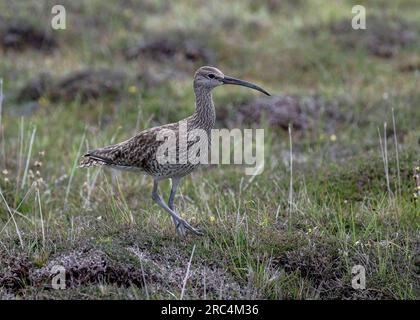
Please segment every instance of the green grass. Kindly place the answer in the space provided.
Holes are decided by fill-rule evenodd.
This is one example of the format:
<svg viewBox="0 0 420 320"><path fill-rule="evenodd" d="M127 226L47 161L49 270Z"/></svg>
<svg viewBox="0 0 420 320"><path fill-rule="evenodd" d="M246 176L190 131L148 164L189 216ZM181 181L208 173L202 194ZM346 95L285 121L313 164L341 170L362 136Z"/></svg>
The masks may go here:
<svg viewBox="0 0 420 320"><path fill-rule="evenodd" d="M0 135L0 298L163 299L180 298L191 250L196 246L183 299L243 299L248 298L271 299L419 299L418 274L420 203L414 199L415 185L413 169L420 164L420 115L419 72L400 72L399 67L408 57L419 56L420 42L402 49L391 59L377 58L363 48L343 49L328 30L329 23L351 18L352 1L328 2L283 2L270 11L268 1L190 2L134 1L106 3L94 0L80 4L66 0L68 30L52 32L60 46L53 53L1 51L0 76L4 81L5 96ZM306 130L293 130L293 202L289 204L289 137L287 131L261 124L265 131L265 167L262 173L251 180L240 166L204 167L182 181L175 203L180 214L206 234L202 237L177 238L170 217L151 200L151 178L121 172L114 176L105 170L75 168L84 150L123 140L136 133L136 122L141 129L178 120L192 113L194 108L191 78L197 64L147 61L152 70L176 69L178 77L170 78L157 86L145 87L135 79L144 67L141 62L124 60L123 50L136 41L175 30L183 31L195 39L206 38L206 43L216 54L216 65L227 74L256 82L274 94L292 94L303 98L317 95L334 104L335 119L324 109ZM13 97L29 79L46 70L56 77L87 67L111 67L127 72L129 79L121 98L112 101L104 97L92 102L51 102L44 96L35 112L24 113ZM27 18L42 29L49 25L50 1L0 3L1 17ZM246 128L245 124L232 124L239 104L258 95L236 87L215 89L215 106L227 108L229 117L216 125ZM419 26L419 6L413 1L365 3L369 15L391 14ZM50 290L48 271L54 263L70 266L71 286L65 290ZM366 268L366 290L353 290L351 268L358 263ZM387 125L389 193L377 129L383 141L384 121ZM394 141L392 109L395 115L398 154ZM161 191L166 199L169 194L169 183L161 183ZM139 93L131 94L128 87L136 85ZM69 262L74 254L81 254L76 263ZM308 29L317 29L317 35L310 36Z"/></svg>

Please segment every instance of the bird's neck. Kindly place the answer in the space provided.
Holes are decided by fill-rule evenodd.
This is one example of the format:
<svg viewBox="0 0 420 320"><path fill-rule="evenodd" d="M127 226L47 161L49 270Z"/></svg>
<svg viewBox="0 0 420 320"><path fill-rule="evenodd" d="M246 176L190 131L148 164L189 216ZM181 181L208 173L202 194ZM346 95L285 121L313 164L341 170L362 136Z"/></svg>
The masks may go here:
<svg viewBox="0 0 420 320"><path fill-rule="evenodd" d="M216 117L214 104L212 97L211 90L207 88L194 86L194 90L196 98L196 110L192 117L194 123L197 127L209 130L214 127Z"/></svg>

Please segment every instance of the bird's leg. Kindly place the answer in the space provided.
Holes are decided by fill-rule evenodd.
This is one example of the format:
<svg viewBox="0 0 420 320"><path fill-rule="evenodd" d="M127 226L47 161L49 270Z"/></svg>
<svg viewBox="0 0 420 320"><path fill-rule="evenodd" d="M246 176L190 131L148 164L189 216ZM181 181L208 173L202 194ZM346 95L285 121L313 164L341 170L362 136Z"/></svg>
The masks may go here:
<svg viewBox="0 0 420 320"><path fill-rule="evenodd" d="M175 196L177 189L178 183L179 185L180 178L171 178L171 191L170 196L168 201L168 205L170 209L174 210L174 202Z"/></svg>
<svg viewBox="0 0 420 320"><path fill-rule="evenodd" d="M177 189L178 184L180 180L180 178L171 178L171 191L170 196L168 202L168 207L172 210L174 210L174 202L175 196ZM173 216L172 218L175 226L177 226L177 222L175 218Z"/></svg>
<svg viewBox="0 0 420 320"><path fill-rule="evenodd" d="M158 193L158 184L157 180L154 180L152 195L153 200L162 208L166 210L171 216L175 224L176 229L177 233L183 236L184 236L186 232L185 228L197 235L201 235L202 233L196 229L192 227L189 223L182 218L164 202Z"/></svg>

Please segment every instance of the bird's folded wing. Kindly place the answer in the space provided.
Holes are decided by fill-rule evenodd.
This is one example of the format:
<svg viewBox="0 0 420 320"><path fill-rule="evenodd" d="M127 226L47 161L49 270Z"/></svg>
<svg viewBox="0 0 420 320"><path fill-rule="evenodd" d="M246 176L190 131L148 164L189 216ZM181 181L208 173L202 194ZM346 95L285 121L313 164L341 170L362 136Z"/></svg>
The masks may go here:
<svg viewBox="0 0 420 320"><path fill-rule="evenodd" d="M156 136L157 131L153 128L142 132L126 141L105 147L92 150L85 154L80 166L85 167L99 165L105 165L129 167L142 167L143 162L149 158L154 156L156 150L163 141L157 141Z"/></svg>

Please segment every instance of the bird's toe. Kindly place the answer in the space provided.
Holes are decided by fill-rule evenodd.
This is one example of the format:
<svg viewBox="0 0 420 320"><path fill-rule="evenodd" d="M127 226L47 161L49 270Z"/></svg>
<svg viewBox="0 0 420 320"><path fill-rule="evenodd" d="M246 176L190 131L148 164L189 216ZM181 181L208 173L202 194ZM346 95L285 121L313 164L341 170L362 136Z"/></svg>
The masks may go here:
<svg viewBox="0 0 420 320"><path fill-rule="evenodd" d="M186 221L182 219L183 220L175 221L174 221L177 234L183 237L186 235L186 231L188 230L194 234L199 236L203 235L203 233L197 229L193 227Z"/></svg>
<svg viewBox="0 0 420 320"><path fill-rule="evenodd" d="M177 221L176 223L175 221L175 226L177 234L182 237L185 237L186 233L185 223L184 225L183 221Z"/></svg>
<svg viewBox="0 0 420 320"><path fill-rule="evenodd" d="M200 236L204 234L203 233L197 229L193 227L186 222L184 223L186 223L185 227L190 231L196 235Z"/></svg>

